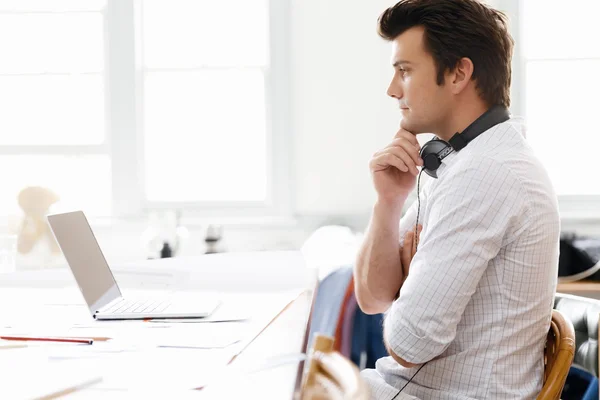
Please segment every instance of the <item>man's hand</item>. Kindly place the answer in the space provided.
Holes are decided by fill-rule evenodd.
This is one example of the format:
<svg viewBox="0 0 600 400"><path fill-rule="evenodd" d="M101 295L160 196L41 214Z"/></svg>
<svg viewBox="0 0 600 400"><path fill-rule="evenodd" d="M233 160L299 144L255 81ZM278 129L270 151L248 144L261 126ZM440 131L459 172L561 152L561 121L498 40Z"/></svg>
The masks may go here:
<svg viewBox="0 0 600 400"><path fill-rule="evenodd" d="M423 228L420 223L417 228L416 237L415 241L415 231L412 229L405 234L404 242L402 247L400 250L400 254L403 272L403 282L407 279L409 272L410 264L417 250L417 246L419 242L420 238L420 234Z"/></svg>
<svg viewBox="0 0 600 400"><path fill-rule="evenodd" d="M375 153L372 158L369 165L373 178L374 186L380 200L385 203L394 204L399 202L399 200L404 201L415 185L417 176L419 172L417 166L422 166L423 162L419 156L420 146L415 136L411 133L401 128L395 136L392 142L382 150Z"/></svg>

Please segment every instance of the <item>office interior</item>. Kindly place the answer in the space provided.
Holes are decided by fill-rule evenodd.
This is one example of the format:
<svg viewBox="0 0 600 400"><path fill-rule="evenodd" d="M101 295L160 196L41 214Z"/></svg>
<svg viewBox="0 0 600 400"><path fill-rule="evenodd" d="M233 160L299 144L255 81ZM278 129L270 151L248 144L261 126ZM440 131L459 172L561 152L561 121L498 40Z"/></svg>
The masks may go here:
<svg viewBox="0 0 600 400"><path fill-rule="evenodd" d="M279 301L254 335L238 339L245 344L235 354L245 366L277 361L287 366L266 368L254 384L266 399L273 381L298 396L298 367L314 335L310 328L318 282L352 268L376 199L368 164L373 153L386 145L398 130L401 117L396 102L385 94L393 72L390 62L390 44L376 34L377 17L396 1L327 0L170 0L0 0L0 165L2 172L0 203L0 283L6 316L23 307L18 319L19 334L86 337L57 329L70 312L62 310L60 323L34 314L30 304L72 304L78 324L96 326L47 222L47 215L83 210L104 257L121 288L145 294L183 289L186 295L225 293L224 300L249 292L257 304L269 304L268 293ZM598 377L597 339L600 301L600 229L600 187L593 150L600 139L596 117L599 104L600 28L596 21L600 6L597 1L487 0L487 4L507 13L514 42L510 114L525 118L529 143L548 171L558 196L562 236L588 265L579 275L560 278L557 291L595 310L581 344L596 338L595 352L585 369ZM147 394L141 386L105 377L105 369L92 369L84 388L70 394L84 398L103 397L113 385L123 397ZM155 387L179 398L228 398L226 385L216 384L215 395L199 390L207 379L177 381ZM43 359L40 376L51 370L66 348L27 343L27 358ZM286 343L286 334L267 328L282 315L295 336ZM199 370L234 367L227 355L220 354ZM158 362L162 355L142 350L130 365ZM338 320L320 321L336 338ZM353 359L346 357L358 370L368 366L364 359ZM18 332L7 320L0 336ZM11 394L38 397L17 386ZM49 382L50 393L58 397L66 395ZM223 337L238 328L221 325ZM278 342L266 357L267 341ZM173 332L186 324L169 321ZM345 291L332 301L340 307ZM243 382L253 383L241 366ZM421 145L433 135L419 135ZM74 363L89 358L77 353Z"/></svg>

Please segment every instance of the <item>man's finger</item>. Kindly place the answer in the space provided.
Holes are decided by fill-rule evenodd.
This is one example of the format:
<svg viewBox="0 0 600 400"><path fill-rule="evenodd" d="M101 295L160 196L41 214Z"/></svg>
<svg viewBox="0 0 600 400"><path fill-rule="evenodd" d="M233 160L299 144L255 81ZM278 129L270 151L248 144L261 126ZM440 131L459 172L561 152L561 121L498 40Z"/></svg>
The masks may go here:
<svg viewBox="0 0 600 400"><path fill-rule="evenodd" d="M421 146L418 141L415 145L413 142L409 141L402 137L403 138L397 138L393 139L387 147L397 146L402 144L404 142L408 143L408 144L414 148L419 152L421 148Z"/></svg>
<svg viewBox="0 0 600 400"><path fill-rule="evenodd" d="M383 153L376 157L371 160L370 165L370 169L374 172L380 171L385 169L391 166L396 168L402 172L408 172L409 168L404 161L392 153Z"/></svg>
<svg viewBox="0 0 600 400"><path fill-rule="evenodd" d="M411 143L416 146L420 145L419 144L417 140L415 135L403 129L400 129L393 138L404 138L408 140Z"/></svg>
<svg viewBox="0 0 600 400"><path fill-rule="evenodd" d="M393 146L395 147L390 147L385 149L385 153L390 153L402 160L402 161L408 168L413 175L417 176L419 172L417 168L417 164L411 155L407 152L405 148L397 146ZM419 157L415 155L418 158Z"/></svg>
<svg viewBox="0 0 600 400"><path fill-rule="evenodd" d="M396 139L387 146L381 151L385 151L390 149L399 148L405 151L411 158L416 165L422 166L423 164L422 160L420 156L419 150L415 148L412 144L408 142L403 139Z"/></svg>

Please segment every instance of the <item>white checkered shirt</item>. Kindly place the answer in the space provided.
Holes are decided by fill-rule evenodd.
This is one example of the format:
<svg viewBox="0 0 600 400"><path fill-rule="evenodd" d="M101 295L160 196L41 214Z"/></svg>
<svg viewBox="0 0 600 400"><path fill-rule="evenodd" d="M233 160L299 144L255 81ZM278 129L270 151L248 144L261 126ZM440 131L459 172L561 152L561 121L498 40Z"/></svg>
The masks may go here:
<svg viewBox="0 0 600 400"><path fill-rule="evenodd" d="M439 179L430 179L422 186L419 223L423 224L420 244L399 297L388 311L383 335L394 352L403 359L414 364L427 363L396 399L534 399L541 389L543 377L543 347L549 327L557 278L560 226L557 201L550 179L524 138L524 128L518 120L512 119L488 130L475 139L464 149L447 157L438 171ZM391 400L418 369L402 367L390 357L379 359L374 370L366 370L361 374L371 384L372 398ZM400 221L401 239L408 228L414 230L417 210L416 201Z"/></svg>

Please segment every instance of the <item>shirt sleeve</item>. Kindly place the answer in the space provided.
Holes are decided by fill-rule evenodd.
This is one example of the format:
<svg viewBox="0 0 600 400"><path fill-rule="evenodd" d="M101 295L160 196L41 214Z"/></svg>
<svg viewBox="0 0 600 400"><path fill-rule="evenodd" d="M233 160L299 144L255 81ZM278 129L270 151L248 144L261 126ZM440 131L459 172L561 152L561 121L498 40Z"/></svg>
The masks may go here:
<svg viewBox="0 0 600 400"><path fill-rule="evenodd" d="M401 290L399 297L390 308L385 323L384 336L392 351L407 362L421 364L441 354L455 338L457 326L490 260L495 257L501 248L504 235L513 221L522 211L525 203L522 185L516 176L499 162L483 157L455 164L428 198L427 228L422 231L418 250L411 263L408 277Z"/></svg>

